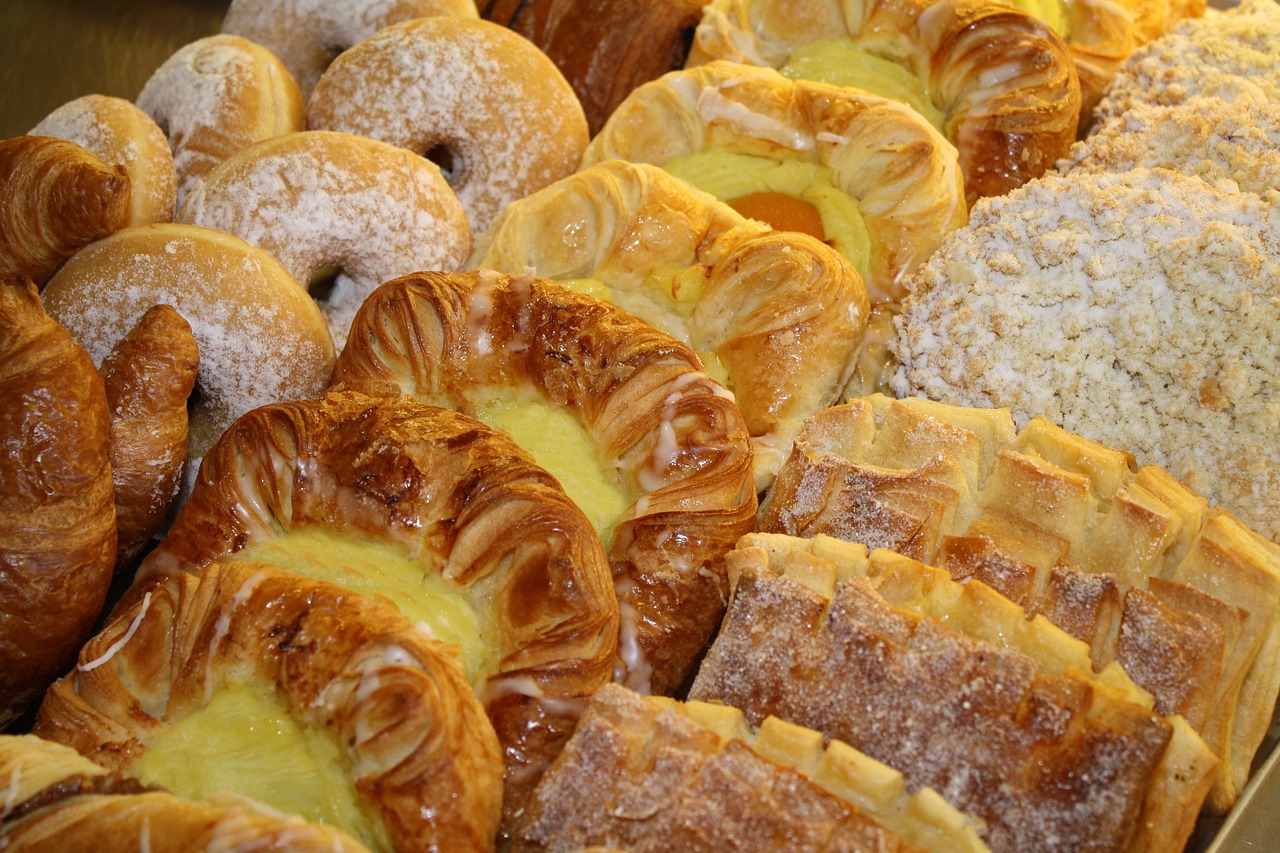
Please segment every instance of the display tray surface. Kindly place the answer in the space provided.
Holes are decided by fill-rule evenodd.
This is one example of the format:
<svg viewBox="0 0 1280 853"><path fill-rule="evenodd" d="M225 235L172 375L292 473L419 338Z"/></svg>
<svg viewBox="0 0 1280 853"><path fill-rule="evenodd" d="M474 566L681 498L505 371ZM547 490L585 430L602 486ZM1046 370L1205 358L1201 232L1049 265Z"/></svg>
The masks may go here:
<svg viewBox="0 0 1280 853"><path fill-rule="evenodd" d="M0 30L5 48L0 51L0 139L26 133L56 107L74 98L95 93L134 99L154 70L178 48L192 40L218 32L227 0L3 0L0 4ZM1248 853L1280 849L1280 751L1274 747L1280 739L1280 727L1274 722L1251 781L1233 812L1224 819L1203 819L1188 849L1192 853Z"/></svg>

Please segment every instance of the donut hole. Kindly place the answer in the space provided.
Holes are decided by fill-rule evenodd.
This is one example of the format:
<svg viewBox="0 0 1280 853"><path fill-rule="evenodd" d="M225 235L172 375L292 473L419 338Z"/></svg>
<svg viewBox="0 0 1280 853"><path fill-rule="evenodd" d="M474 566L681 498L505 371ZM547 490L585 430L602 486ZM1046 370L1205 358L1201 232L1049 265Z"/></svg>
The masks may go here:
<svg viewBox="0 0 1280 853"><path fill-rule="evenodd" d="M456 172L460 174L462 163L460 156L449 146L442 144L437 144L426 151L423 156L429 161L438 166L446 180L452 183Z"/></svg>
<svg viewBox="0 0 1280 853"><path fill-rule="evenodd" d="M307 290L316 301L322 305L329 304L338 282L339 277L344 272L339 265L329 265L319 270L312 275L307 284Z"/></svg>

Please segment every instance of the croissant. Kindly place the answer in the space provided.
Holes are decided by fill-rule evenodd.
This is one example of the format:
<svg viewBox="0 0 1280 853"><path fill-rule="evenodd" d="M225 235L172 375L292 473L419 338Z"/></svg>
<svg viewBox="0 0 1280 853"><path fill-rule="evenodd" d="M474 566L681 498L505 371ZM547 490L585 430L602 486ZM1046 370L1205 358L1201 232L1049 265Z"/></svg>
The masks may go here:
<svg viewBox="0 0 1280 853"><path fill-rule="evenodd" d="M337 585L301 578L264 564L247 562L207 565L199 576L180 571L122 612L82 648L76 669L49 688L31 733L64 744L108 769L193 799L224 787L274 808L338 827L369 847L399 851L449 848L464 851L491 850L501 808L502 762L496 737L464 676L455 650L408 620L387 602L354 595Z"/></svg>
<svg viewBox="0 0 1280 853"><path fill-rule="evenodd" d="M224 793L203 801L187 800L163 791L146 789L135 780L108 771L63 745L31 735L0 735L0 804L0 847L12 853L42 850L94 850L103 853L132 853L141 849L162 853L194 850L247 849L239 845L251 841L254 850L283 849L305 853L368 853L366 848L339 830L268 811L259 804Z"/></svg>
<svg viewBox="0 0 1280 853"><path fill-rule="evenodd" d="M749 437L744 421L729 395L706 374L692 349L609 303L534 278L481 271L466 274L422 273L386 282L364 303L333 374L335 386L382 394L409 394L436 405L448 405L513 431L586 511L606 545L620 602L619 677L647 692L668 693L678 688L709 640L723 612L723 554L753 526L756 504Z"/></svg>
<svg viewBox="0 0 1280 853"><path fill-rule="evenodd" d="M129 565L162 524L179 490L188 453L188 401L195 384L199 362L198 347L186 320L169 305L157 305L147 310L135 327L117 343L100 367L111 415L109 451L115 497L117 540L117 571Z"/></svg>
<svg viewBox="0 0 1280 853"><path fill-rule="evenodd" d="M43 284L64 260L89 243L109 235L127 226L130 213L131 183L122 166L109 166L78 144L50 137L22 136L0 141L0 277L25 276Z"/></svg>
<svg viewBox="0 0 1280 853"><path fill-rule="evenodd" d="M0 476L0 730L12 722L39 693L73 661L77 649L90 632L106 597L116 554L115 524L108 452L108 413L103 383L89 358L64 328L45 315L35 284L29 280L0 278Z"/></svg>

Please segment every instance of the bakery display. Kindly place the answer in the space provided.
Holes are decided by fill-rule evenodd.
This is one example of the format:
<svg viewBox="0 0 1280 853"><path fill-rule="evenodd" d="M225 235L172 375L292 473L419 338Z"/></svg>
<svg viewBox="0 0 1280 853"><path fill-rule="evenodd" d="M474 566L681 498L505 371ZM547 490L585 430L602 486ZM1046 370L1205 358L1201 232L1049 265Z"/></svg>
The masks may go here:
<svg viewBox="0 0 1280 853"><path fill-rule="evenodd" d="M464 263L472 247L472 234L462 205L435 165L405 149L365 137L326 131L308 131L277 136L244 149L212 169L192 192L181 210L180 221L233 235L260 248L281 263L298 282L315 290L336 349L341 349L357 308L376 286L396 276L424 269L456 269Z"/></svg>
<svg viewBox="0 0 1280 853"><path fill-rule="evenodd" d="M535 45L512 31L488 21L436 15L387 26L339 56L322 75L307 103L307 128L367 135L445 163L448 176L475 233L483 233L502 207L574 171L589 137L581 103L554 64Z"/></svg>

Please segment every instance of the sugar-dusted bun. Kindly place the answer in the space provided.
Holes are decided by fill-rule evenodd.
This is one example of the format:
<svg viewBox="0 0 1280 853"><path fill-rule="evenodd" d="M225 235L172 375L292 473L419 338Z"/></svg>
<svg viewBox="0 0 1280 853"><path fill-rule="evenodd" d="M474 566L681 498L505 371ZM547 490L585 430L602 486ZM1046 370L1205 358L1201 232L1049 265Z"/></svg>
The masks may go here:
<svg viewBox="0 0 1280 853"><path fill-rule="evenodd" d="M83 246L127 226L132 188L124 167L108 165L79 144L52 137L22 136L0 141L0 277L29 277L41 285L55 272L59 265Z"/></svg>
<svg viewBox="0 0 1280 853"><path fill-rule="evenodd" d="M246 411L276 400L312 398L322 392L330 379L334 358L332 340L318 305L272 256L229 234L189 225L161 224L127 229L85 248L65 264L43 292L46 308L99 363L154 304L169 304L189 323L199 349L198 393L190 420L190 460L197 461L228 425Z"/></svg>
<svg viewBox="0 0 1280 853"><path fill-rule="evenodd" d="M64 328L44 314L35 285L26 279L2 279L0 287L0 473L0 730L23 712L26 705L69 667L103 606L114 567L116 543L110 467L107 455L108 429L107 404L103 384L90 359Z"/></svg>
<svg viewBox="0 0 1280 853"><path fill-rule="evenodd" d="M51 687L40 707L32 733L67 745L104 767L193 799L222 788L261 800L272 808L338 826L372 848L400 851L443 849L491 851L501 806L502 766L498 743L480 705L463 676L455 650L405 618L389 603L354 595L333 584L305 579L259 563L211 564L198 576L181 572L118 615L82 649L76 669Z"/></svg>
<svg viewBox="0 0 1280 853"><path fill-rule="evenodd" d="M68 102L52 112L30 131L30 135L55 137L77 143L108 164L123 166L130 179L132 190L129 226L171 221L174 217L177 181L172 152L165 134L152 118L132 103L121 98L102 95L87 95Z"/></svg>
<svg viewBox="0 0 1280 853"><path fill-rule="evenodd" d="M365 302L335 370L335 384L381 394L409 394L502 424L553 474L590 517L608 547L620 602L619 677L657 692L675 691L716 629L724 604L723 553L753 525L756 504L748 429L730 396L705 373L696 354L688 347L611 304L535 278L481 271L466 274L422 273L388 282Z"/></svg>
<svg viewBox="0 0 1280 853"><path fill-rule="evenodd" d="M458 269L471 251L471 230L461 204L434 164L407 150L365 137L325 131L309 131L278 136L244 149L210 171L184 204L181 221L230 233L270 253L305 287L336 269L333 289L321 300L335 348L341 348L357 308L374 288L393 277L425 269Z"/></svg>
<svg viewBox="0 0 1280 853"><path fill-rule="evenodd" d="M450 182L461 201L475 233L482 233L503 206L576 170L588 137L586 120L576 95L552 61L527 39L492 22L439 16L407 21L384 28L337 58L319 81L307 105L307 128L340 131L368 136L428 156L446 160Z"/></svg>
<svg viewBox="0 0 1280 853"><path fill-rule="evenodd" d="M421 17L444 15L473 19L479 17L474 0L357 0L353 2L334 3L323 0L232 0L222 24L222 32L242 36L268 48L281 59L297 83L304 101L309 97L319 78L336 56L388 25Z"/></svg>
<svg viewBox="0 0 1280 853"><path fill-rule="evenodd" d="M305 103L287 68L270 50L239 36L221 34L202 38L179 49L154 72L138 95L136 104L157 122L170 141L178 180L176 201L179 209L187 195L209 169L246 146L280 134L303 129Z"/></svg>

